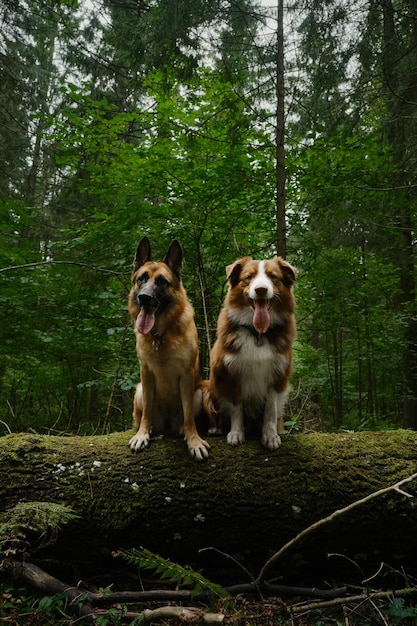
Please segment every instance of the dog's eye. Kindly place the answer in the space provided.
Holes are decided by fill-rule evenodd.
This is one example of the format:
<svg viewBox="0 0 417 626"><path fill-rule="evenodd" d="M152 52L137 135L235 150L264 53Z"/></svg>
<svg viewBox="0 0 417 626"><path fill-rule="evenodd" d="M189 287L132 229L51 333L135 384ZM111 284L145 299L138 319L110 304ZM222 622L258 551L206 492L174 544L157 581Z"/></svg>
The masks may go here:
<svg viewBox="0 0 417 626"><path fill-rule="evenodd" d="M251 274L248 274L245 276L245 280L250 280L252 279L252 275Z"/></svg>
<svg viewBox="0 0 417 626"><path fill-rule="evenodd" d="M140 285L144 283L148 280L148 274L147 272L143 272L137 279L137 284Z"/></svg>
<svg viewBox="0 0 417 626"><path fill-rule="evenodd" d="M277 282L281 281L281 278L274 272L270 272L269 276L273 281Z"/></svg>
<svg viewBox="0 0 417 626"><path fill-rule="evenodd" d="M155 283L159 286L165 286L168 284L168 280L162 275L160 275L156 278Z"/></svg>

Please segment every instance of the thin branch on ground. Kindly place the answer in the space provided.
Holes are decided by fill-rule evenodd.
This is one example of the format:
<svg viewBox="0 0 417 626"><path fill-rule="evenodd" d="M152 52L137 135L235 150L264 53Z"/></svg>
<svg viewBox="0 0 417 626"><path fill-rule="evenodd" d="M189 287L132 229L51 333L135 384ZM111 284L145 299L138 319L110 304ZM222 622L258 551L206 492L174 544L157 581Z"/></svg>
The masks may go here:
<svg viewBox="0 0 417 626"><path fill-rule="evenodd" d="M302 531L295 537L288 542L269 559L262 568L256 581L257 585L260 586L264 585L266 574L270 569L282 556L285 553L304 538L319 528L333 521L337 518L347 513L355 508L387 493L395 491L404 495L405 493L409 497L413 497L412 495L402 491L401 487L417 478L417 472L410 476L397 482L393 485L379 490L352 503L341 509L337 510L330 515L314 523Z"/></svg>
<svg viewBox="0 0 417 626"><path fill-rule="evenodd" d="M398 590L380 591L349 596L336 598L330 600L304 603L304 602L294 604L289 607L292 612L295 613L307 612L311 610L318 610L330 608L352 603L380 599L390 599L394 597L401 597L417 595L417 588L413 587Z"/></svg>

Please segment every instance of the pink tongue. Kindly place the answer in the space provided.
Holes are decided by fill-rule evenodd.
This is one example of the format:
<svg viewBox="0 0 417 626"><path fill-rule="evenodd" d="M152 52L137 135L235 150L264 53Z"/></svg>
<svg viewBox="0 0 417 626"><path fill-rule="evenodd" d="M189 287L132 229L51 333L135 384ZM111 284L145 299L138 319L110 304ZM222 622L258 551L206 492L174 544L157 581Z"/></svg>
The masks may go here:
<svg viewBox="0 0 417 626"><path fill-rule="evenodd" d="M147 312L143 309L141 309L137 317L135 327L138 332L142 334L148 334L152 329L154 325L155 321L155 311Z"/></svg>
<svg viewBox="0 0 417 626"><path fill-rule="evenodd" d="M254 312L253 323L255 330L259 333L265 333L268 331L270 324L270 317L266 300L256 300L253 302L254 308Z"/></svg>

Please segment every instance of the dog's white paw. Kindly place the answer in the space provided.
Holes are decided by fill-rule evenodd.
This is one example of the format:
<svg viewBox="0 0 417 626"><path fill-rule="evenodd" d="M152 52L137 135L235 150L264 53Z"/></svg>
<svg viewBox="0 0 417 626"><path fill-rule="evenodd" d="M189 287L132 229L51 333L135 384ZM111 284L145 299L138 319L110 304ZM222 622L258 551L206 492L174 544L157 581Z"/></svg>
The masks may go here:
<svg viewBox="0 0 417 626"><path fill-rule="evenodd" d="M208 457L209 453L210 445L204 440L199 437L194 437L186 442L191 456L196 460L200 461Z"/></svg>
<svg viewBox="0 0 417 626"><path fill-rule="evenodd" d="M207 434L210 435L214 435L212 436L218 435L222 435L223 433L222 429L217 427L212 427L208 430Z"/></svg>
<svg viewBox="0 0 417 626"><path fill-rule="evenodd" d="M280 436L276 433L270 431L262 434L261 442L264 446L270 450L275 450L279 448L281 444L281 440Z"/></svg>
<svg viewBox="0 0 417 626"><path fill-rule="evenodd" d="M130 440L128 445L133 452L138 452L146 448L149 444L150 437L149 433L141 433L138 431Z"/></svg>
<svg viewBox="0 0 417 626"><path fill-rule="evenodd" d="M231 430L228 434L226 440L227 438L227 443L232 446L238 446L244 443L245 441L245 437L244 432L237 430Z"/></svg>

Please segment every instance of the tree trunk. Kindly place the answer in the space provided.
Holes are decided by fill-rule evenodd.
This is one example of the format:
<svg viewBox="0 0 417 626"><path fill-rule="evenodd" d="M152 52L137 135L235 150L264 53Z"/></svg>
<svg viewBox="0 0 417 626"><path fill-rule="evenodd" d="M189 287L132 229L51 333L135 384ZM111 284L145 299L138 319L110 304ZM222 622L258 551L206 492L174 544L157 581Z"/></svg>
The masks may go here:
<svg viewBox="0 0 417 626"><path fill-rule="evenodd" d="M414 182L414 168L410 160L410 139L413 135L413 131L410 127L410 120L415 119L417 91L415 68L404 74L403 67L415 67L415 52L417 45L417 28L412 28L409 48L405 50L400 47L400 38L396 31L395 11L392 0L381 0L383 20L383 60L385 97L388 115L387 122L387 135L397 169L397 173L394 180L398 188L393 203L398 233L397 258L400 282L400 313L403 317L404 334L403 339L403 356L402 360L404 381L403 398L403 427L417 429L417 311L414 248L414 223L413 208L415 204L415 196L411 194ZM407 63L403 63L405 57L410 57Z"/></svg>
<svg viewBox="0 0 417 626"><path fill-rule="evenodd" d="M5 511L20 501L52 501L70 505L81 517L63 529L53 555L61 559L84 561L118 549L142 546L178 562L210 567L218 551L200 549L211 547L234 558L256 573L270 555L303 529L340 508L412 474L417 467L417 433L400 430L380 433L285 435L278 452L269 452L254 439L237 448L228 447L223 438L210 438L212 447L207 461L199 463L189 457L184 442L179 438L154 439L148 449L138 454L131 453L126 446L131 434L127 432L95 437L66 437L14 434L0 438L0 504ZM313 569L317 574L334 567L327 557L328 553L345 554L350 560L356 560L369 574L382 560L394 566L405 565L417 547L416 523L417 513L413 499L395 493L359 507L309 538L284 558L278 569L286 582L300 582L299 571ZM232 563L224 555L221 567L226 568ZM409 492L417 491L417 485L410 483Z"/></svg>
<svg viewBox="0 0 417 626"><path fill-rule="evenodd" d="M278 4L276 44L276 135L275 139L276 159L276 212L277 234L277 255L286 258L286 208L285 189L286 179L285 156L285 118L284 95L285 82L284 81L284 47L283 24L283 0L279 0Z"/></svg>

